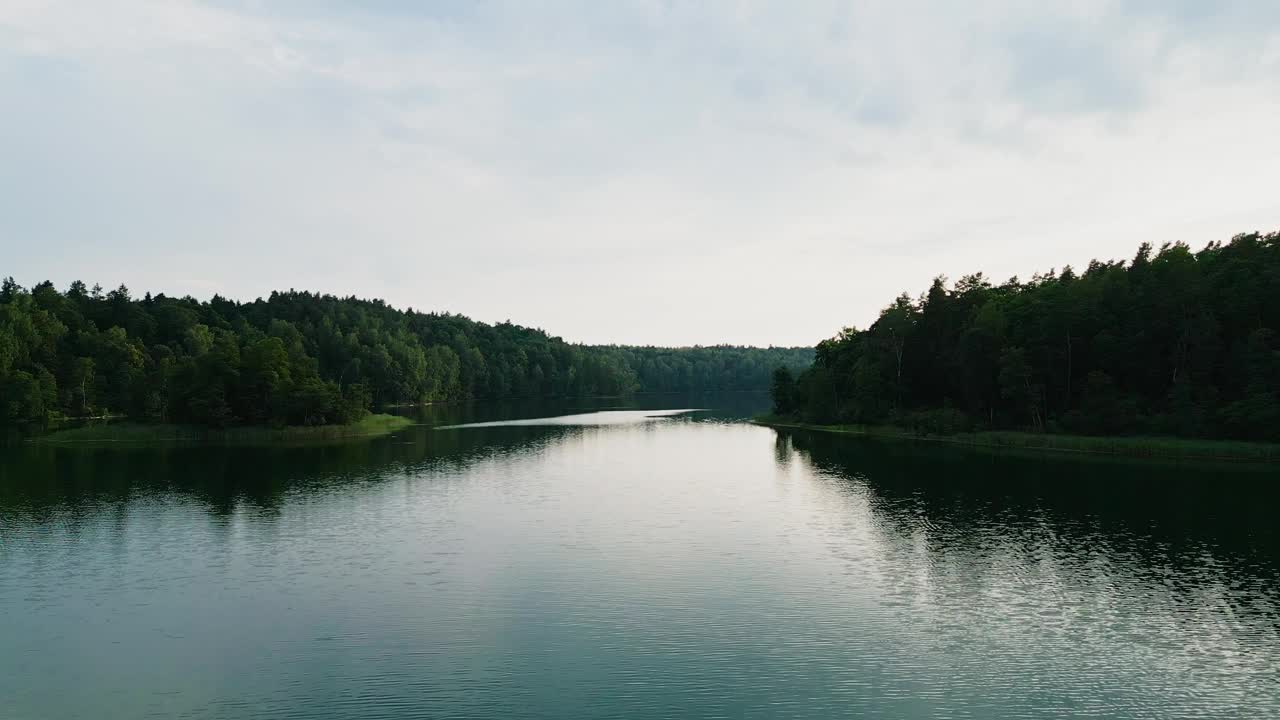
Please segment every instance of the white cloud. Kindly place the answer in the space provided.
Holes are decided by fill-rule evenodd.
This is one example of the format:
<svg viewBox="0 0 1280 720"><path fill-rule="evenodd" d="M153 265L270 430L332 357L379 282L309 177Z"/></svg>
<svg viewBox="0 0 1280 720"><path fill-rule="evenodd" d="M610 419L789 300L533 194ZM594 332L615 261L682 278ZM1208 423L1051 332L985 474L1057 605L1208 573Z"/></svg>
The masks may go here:
<svg viewBox="0 0 1280 720"><path fill-rule="evenodd" d="M250 297L288 286L383 297L398 305L462 312L489 321L508 318L584 341L810 343L850 323L865 325L899 290L920 291L933 275L983 271L1000 279L1097 257L1128 257L1141 241L1224 239L1234 232L1280 227L1280 200L1274 200L1280 145L1280 13L1253 4L1072 3L1053 10L1021 3L546 3L443 3L426 15L418 3L381 2L357 14L336 4L148 2L123 0L106 4L9 2L0 11L0 181L0 233L5 269L24 280L127 282L133 288Z"/></svg>

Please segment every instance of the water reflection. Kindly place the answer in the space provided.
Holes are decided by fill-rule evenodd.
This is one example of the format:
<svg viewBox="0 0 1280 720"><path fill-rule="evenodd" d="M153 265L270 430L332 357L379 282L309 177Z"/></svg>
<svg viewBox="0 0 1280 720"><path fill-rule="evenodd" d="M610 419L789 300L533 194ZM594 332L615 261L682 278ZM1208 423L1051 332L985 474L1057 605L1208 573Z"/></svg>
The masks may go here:
<svg viewBox="0 0 1280 720"><path fill-rule="evenodd" d="M662 419L705 412L695 408L681 408L661 410L603 410L585 413L478 422L438 426L437 430L456 430L499 427L532 426L595 426L632 424L657 421Z"/></svg>
<svg viewBox="0 0 1280 720"><path fill-rule="evenodd" d="M1062 703L1056 710L1069 715L1156 716L1151 694L1172 705L1204 703L1205 686L1213 687L1213 711L1224 717L1253 717L1280 699L1280 601L1274 469L1261 467L1102 462L1094 458L989 454L916 443L884 442L803 432L778 432L774 455L781 467L802 466L833 493L846 498L846 512L827 530L835 545L861 536L875 549L860 547L850 554L851 571L874 588L878 603L924 634L918 652L959 659L963 648L982 648L967 671L983 677L1032 679Z"/></svg>
<svg viewBox="0 0 1280 720"><path fill-rule="evenodd" d="M278 508L289 493L337 486L352 489L398 475L436 471L464 466L481 458L520 452L579 431L575 429L524 428L512 431L485 431L468 434L430 433L427 428L412 428L389 438L327 445L291 447L134 447L122 446L72 447L41 445L12 450L0 455L0 514L30 514L35 520L51 510L119 503L162 493L177 493L200 500L214 514L228 514L244 503L263 509Z"/></svg>
<svg viewBox="0 0 1280 720"><path fill-rule="evenodd" d="M289 492L327 487L360 485L392 477L456 470L484 458L519 453L582 434L582 413L593 413L620 423L634 423L637 417L662 417L693 414L687 419L708 422L740 420L758 409L763 398L758 392L712 395L648 395L627 399L534 400L435 405L403 410L419 423L388 438L332 444L253 447L231 446L157 446L118 444L73 446L17 442L0 448L0 518L23 516L39 521L56 509L73 510L163 493L177 493L200 500L213 514L228 515L243 503L264 511L279 507ZM674 404L693 404L707 400L717 409L700 411L662 409ZM575 416L579 421L547 423L536 418ZM433 432L434 428L467 426L467 432Z"/></svg>
<svg viewBox="0 0 1280 720"><path fill-rule="evenodd" d="M78 512L107 503L120 503L161 493L179 493L202 502L214 515L228 515L244 503L262 510L277 509L289 492L374 482L390 477L451 471L488 457L517 454L583 433L574 425L517 424L469 429L465 432L430 432L437 426L493 416L523 416L581 409L582 404L540 404L532 401L422 407L415 412L421 423L387 438L318 445L252 447L222 446L41 445L37 443L18 443L0 451L0 517L49 520L55 510Z"/></svg>
<svg viewBox="0 0 1280 720"><path fill-rule="evenodd" d="M389 438L334 446L275 448L81 448L28 446L0 453L0 695L13 717L751 717L1038 718L1270 717L1280 712L1277 532L1267 515L1277 499L1270 469L1112 463L1047 456L982 455L948 448L769 430L728 421L747 413L732 409L638 422L585 425L501 424L440 431L435 426L585 412L592 404L530 405L496 410L482 406L422 409L423 423ZM724 406L683 398L666 400L669 408ZM651 407L620 408L601 401L611 419Z"/></svg>
<svg viewBox="0 0 1280 720"><path fill-rule="evenodd" d="M1273 512L1280 495L1275 467L1250 465L1197 465L1044 454L990 454L924 443L886 442L821 434L780 432L776 443L783 462L795 451L832 482L857 482L871 491L873 508L900 532L909 534L922 530L944 549L949 538L983 539L983 530L999 529L1001 538L1018 537L1106 549L1119 538L1147 554L1144 559L1203 563L1206 550L1255 567L1273 567L1280 538Z"/></svg>

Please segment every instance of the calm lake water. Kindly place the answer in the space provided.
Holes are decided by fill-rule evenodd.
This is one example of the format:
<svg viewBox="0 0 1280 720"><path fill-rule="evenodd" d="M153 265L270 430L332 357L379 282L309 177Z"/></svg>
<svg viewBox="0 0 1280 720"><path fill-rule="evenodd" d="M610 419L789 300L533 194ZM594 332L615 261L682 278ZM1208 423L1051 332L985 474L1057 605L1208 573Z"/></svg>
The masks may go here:
<svg viewBox="0 0 1280 720"><path fill-rule="evenodd" d="M389 438L325 448L0 448L0 718L598 718L719 717L1048 718L1280 718L1280 542L1276 469L1109 461L1090 458L995 454L935 446L780 432L737 422L766 400L743 396L644 399L644 408L713 408L656 418L643 411L537 404L430 409L424 423Z"/></svg>

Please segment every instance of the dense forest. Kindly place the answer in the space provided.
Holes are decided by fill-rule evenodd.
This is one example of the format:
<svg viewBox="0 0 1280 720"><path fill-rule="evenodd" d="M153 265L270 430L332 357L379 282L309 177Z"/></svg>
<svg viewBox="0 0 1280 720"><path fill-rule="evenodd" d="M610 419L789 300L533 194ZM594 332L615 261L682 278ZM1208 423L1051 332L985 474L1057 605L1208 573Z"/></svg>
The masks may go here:
<svg viewBox="0 0 1280 720"><path fill-rule="evenodd" d="M1145 434L1280 441L1280 233L1238 235L1227 243L1213 243L1196 253L1183 243L1163 245L1157 252L1144 243L1131 261L1093 262L1080 274L1069 267L1021 282L1016 278L995 286L980 274L963 277L952 286L940 276L918 300L902 294L865 330L850 328L817 345L814 365L797 376L781 367L771 383L776 413L816 423L894 424L929 433L1000 429L1087 434Z"/></svg>
<svg viewBox="0 0 1280 720"><path fill-rule="evenodd" d="M433 401L550 396L622 395L647 391L765 390L776 365L802 368L813 362L811 348L752 348L728 346L681 348L576 345L537 330L506 323L489 325L457 315L395 310L383 302L291 291L274 293L267 299L243 304L216 296L208 302L157 295L134 299L125 286L109 292L76 281L64 294L47 281L26 290L10 278L0 288L0 425L44 426L53 418L122 415L140 419L221 427L240 424L315 425L352 422L373 408Z"/></svg>

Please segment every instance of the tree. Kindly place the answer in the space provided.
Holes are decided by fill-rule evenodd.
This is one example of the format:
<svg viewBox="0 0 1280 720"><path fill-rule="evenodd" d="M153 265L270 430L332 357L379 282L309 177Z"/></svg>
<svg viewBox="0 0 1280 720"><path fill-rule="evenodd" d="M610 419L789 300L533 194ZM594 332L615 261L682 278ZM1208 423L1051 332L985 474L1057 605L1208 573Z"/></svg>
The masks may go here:
<svg viewBox="0 0 1280 720"><path fill-rule="evenodd" d="M770 391L773 404L773 412L778 415L791 415L795 410L795 382L791 370L783 366L775 369L772 375L772 382Z"/></svg>
<svg viewBox="0 0 1280 720"><path fill-rule="evenodd" d="M1270 332L1280 321L1280 233L1234 236L1229 243L1211 243L1196 253L1184 244L1143 245L1130 262L1094 260L1079 275L1070 267L994 285L977 274L962 277L951 290L940 276L915 303L903 294L865 332L847 330L817 344L814 365L796 378L799 414L814 422L822 415L845 421L919 423L922 418L947 418L944 424L1098 433L1149 433L1251 439L1280 436L1272 417L1280 403L1280 354Z"/></svg>
<svg viewBox="0 0 1280 720"><path fill-rule="evenodd" d="M92 406L89 400L90 394L93 390L96 373L93 359L89 357L75 357L72 362L71 385L78 390L78 414L82 416L88 416L92 414Z"/></svg>
<svg viewBox="0 0 1280 720"><path fill-rule="evenodd" d="M48 409L45 403L46 393L37 377L28 372L20 370L9 375L0 387L3 391L0 395L0 416L9 424L22 426L43 425L48 419Z"/></svg>
<svg viewBox="0 0 1280 720"><path fill-rule="evenodd" d="M771 370L782 364L797 372L814 358L811 348L750 348L730 346L675 348L573 345L540 330L504 323L492 326L455 315L396 310L382 302L286 290L246 304L216 296L208 301L146 293L139 300L123 285L109 292L77 281L63 295L47 280L26 290L13 279L0 284L0 389L18 394L0 398L7 405L0 422L12 423L35 407L32 382L46 414L87 415L107 411L144 419L211 425L348 422L371 409L396 403L464 399L598 394L621 395L641 390L768 389Z"/></svg>

